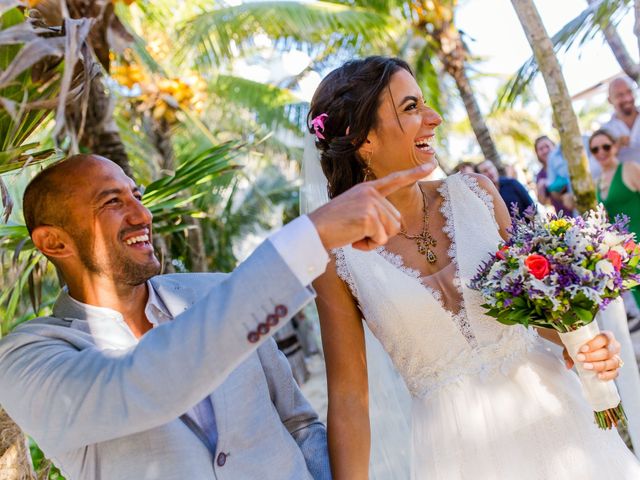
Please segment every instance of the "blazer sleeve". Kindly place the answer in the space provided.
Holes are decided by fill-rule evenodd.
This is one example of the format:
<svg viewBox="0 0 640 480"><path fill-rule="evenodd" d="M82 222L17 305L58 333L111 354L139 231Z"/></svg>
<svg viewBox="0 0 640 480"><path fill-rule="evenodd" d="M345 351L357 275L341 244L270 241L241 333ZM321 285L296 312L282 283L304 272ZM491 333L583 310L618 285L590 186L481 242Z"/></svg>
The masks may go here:
<svg viewBox="0 0 640 480"><path fill-rule="evenodd" d="M66 339L47 333L42 324L26 325L0 341L0 403L21 428L35 439L48 456L150 429L176 419L221 384L232 370L244 360L294 314L313 298L313 290L300 283L268 240L229 276L173 321L162 325L145 334L137 345L127 350L101 351L95 348L81 348ZM280 320L264 334L264 325L268 315L272 321L275 313ZM263 324L263 334L257 333L259 324ZM59 326L56 331L69 330Z"/></svg>
<svg viewBox="0 0 640 480"><path fill-rule="evenodd" d="M275 341L271 339L258 349L259 355L269 388L271 399L283 423L298 445L304 457L309 471L315 480L331 480L331 475L326 430L324 424L320 422L317 414L301 392L293 376L288 362L285 356L277 347Z"/></svg>

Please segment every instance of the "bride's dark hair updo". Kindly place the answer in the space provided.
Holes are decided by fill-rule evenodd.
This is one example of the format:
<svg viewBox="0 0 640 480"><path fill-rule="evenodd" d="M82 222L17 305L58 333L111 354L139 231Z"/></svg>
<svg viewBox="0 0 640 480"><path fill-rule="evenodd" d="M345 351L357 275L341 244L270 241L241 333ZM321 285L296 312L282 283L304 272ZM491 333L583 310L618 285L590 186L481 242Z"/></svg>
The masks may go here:
<svg viewBox="0 0 640 480"><path fill-rule="evenodd" d="M323 113L327 114L322 132L324 139L316 138L316 146L320 152L321 165L328 182L328 194L331 199L364 180L365 162L358 156L357 151L366 139L370 130L375 128L378 120L377 113L382 91L388 87L392 75L402 68L413 75L408 63L400 59L380 56L372 56L364 59L350 61L328 74L319 85L312 99L307 124L311 125L312 120ZM309 126L309 132L315 133L314 126Z"/></svg>

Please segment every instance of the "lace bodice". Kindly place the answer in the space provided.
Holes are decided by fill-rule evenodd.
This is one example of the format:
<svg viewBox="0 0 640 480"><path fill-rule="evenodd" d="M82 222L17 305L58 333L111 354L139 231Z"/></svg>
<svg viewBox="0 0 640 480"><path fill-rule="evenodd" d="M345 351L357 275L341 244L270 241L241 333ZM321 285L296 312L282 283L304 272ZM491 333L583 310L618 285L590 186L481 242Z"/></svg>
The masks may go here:
<svg viewBox="0 0 640 480"><path fill-rule="evenodd" d="M506 327L484 314L481 295L466 286L480 264L496 251L500 238L491 195L481 188L474 177L458 174L447 178L438 189L444 200L441 209L446 221L444 230L452 242L448 252L452 263L433 276L421 277L420 273L405 266L401 257L381 248L371 252L362 252L348 247L335 251L338 275L347 283L358 302L369 327L382 344L413 395L422 397L465 376L491 374L506 368L511 360L525 353L535 339L535 334L519 326Z"/></svg>

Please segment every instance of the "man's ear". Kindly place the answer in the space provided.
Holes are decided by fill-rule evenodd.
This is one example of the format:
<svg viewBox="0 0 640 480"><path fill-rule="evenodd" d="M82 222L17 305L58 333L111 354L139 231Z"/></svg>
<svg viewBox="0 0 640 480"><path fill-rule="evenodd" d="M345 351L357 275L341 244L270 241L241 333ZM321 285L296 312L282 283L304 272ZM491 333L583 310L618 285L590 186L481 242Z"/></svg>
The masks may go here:
<svg viewBox="0 0 640 480"><path fill-rule="evenodd" d="M65 231L58 227L52 226L38 226L32 232L31 237L34 244L38 250L48 257L56 259L64 258L68 257L74 253L74 247L69 236Z"/></svg>

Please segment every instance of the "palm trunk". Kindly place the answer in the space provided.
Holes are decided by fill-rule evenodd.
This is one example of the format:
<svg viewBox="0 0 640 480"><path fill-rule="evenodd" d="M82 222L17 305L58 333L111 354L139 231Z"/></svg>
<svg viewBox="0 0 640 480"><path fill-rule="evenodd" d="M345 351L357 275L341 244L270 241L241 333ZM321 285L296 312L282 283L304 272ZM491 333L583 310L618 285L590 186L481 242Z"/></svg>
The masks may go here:
<svg viewBox="0 0 640 480"><path fill-rule="evenodd" d="M572 107L569 93L550 39L539 14L532 0L511 0L531 47L545 82L553 111L554 123L559 131L561 142L562 153L568 164L571 182L579 211L583 212L596 206L596 200L593 180L591 175L580 132L576 115Z"/></svg>
<svg viewBox="0 0 640 480"><path fill-rule="evenodd" d="M640 67L631 57L620 37L615 26L608 22L601 27L607 43L623 71L638 84L640 81ZM587 0L590 5L592 5L598 2L598 0ZM640 0L637 1L636 4L640 3Z"/></svg>
<svg viewBox="0 0 640 480"><path fill-rule="evenodd" d="M0 480L36 480L36 475L32 465L28 447L27 439L16 424L12 420L2 408L0 408Z"/></svg>
<svg viewBox="0 0 640 480"><path fill-rule="evenodd" d="M80 135L79 144L90 152L107 158L118 164L129 177L134 178L133 173L125 147L121 139L117 126L113 117L114 99L107 91L100 75L92 81L85 123L82 127L79 111L73 113L73 118L76 129Z"/></svg>
<svg viewBox="0 0 640 480"><path fill-rule="evenodd" d="M454 80L464 104L473 130L485 158L493 162L499 170L503 170L503 165L501 159L478 104L466 73L466 55L462 41L455 27L448 27L445 42L444 32L441 36L440 58L446 71ZM452 47L447 48L448 44Z"/></svg>

